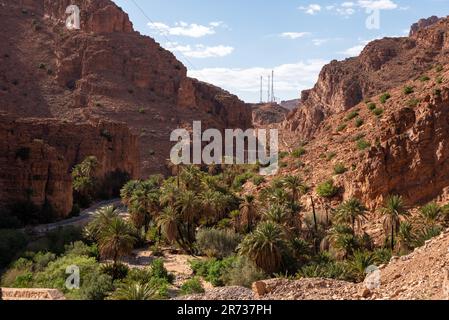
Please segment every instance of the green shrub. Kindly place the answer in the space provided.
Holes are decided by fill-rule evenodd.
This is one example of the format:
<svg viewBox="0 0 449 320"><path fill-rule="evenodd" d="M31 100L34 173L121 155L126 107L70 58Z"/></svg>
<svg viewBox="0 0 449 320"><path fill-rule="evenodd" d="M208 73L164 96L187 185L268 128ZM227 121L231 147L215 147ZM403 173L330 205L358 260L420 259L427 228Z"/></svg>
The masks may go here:
<svg viewBox="0 0 449 320"><path fill-rule="evenodd" d="M410 86L406 86L403 90L404 94L408 95L414 93L414 88Z"/></svg>
<svg viewBox="0 0 449 320"><path fill-rule="evenodd" d="M426 82L430 80L431 79L427 76L422 76L418 79L422 82Z"/></svg>
<svg viewBox="0 0 449 320"><path fill-rule="evenodd" d="M0 229L0 269L4 267L9 264L14 257L26 246L27 242L27 237L22 231L5 229Z"/></svg>
<svg viewBox="0 0 449 320"><path fill-rule="evenodd" d="M219 258L223 258L232 255L235 251L240 241L240 237L234 232L230 230L208 229L200 229L197 233L196 239L198 248L201 252L209 257Z"/></svg>
<svg viewBox="0 0 449 320"><path fill-rule="evenodd" d="M190 279L183 283L180 289L181 295L200 294L205 292L200 280L198 277L193 277L195 278Z"/></svg>
<svg viewBox="0 0 449 320"><path fill-rule="evenodd" d="M333 160L336 156L337 154L335 152L331 152L326 155L325 156L326 160L329 161Z"/></svg>
<svg viewBox="0 0 449 320"><path fill-rule="evenodd" d="M254 282L265 279L269 277L251 261L245 257L239 256L228 267L221 278L226 286L240 286L250 288Z"/></svg>
<svg viewBox="0 0 449 320"><path fill-rule="evenodd" d="M373 110L373 114L378 117L382 116L384 112L384 110L380 108L377 108Z"/></svg>
<svg viewBox="0 0 449 320"><path fill-rule="evenodd" d="M292 156L296 158L298 158L304 155L306 152L305 148L301 147L297 149L292 152Z"/></svg>
<svg viewBox="0 0 449 320"><path fill-rule="evenodd" d="M81 241L77 241L65 246L65 255L83 256L96 258L98 260L100 256L99 254L98 245L94 244L90 246Z"/></svg>
<svg viewBox="0 0 449 320"><path fill-rule="evenodd" d="M116 265L108 263L109 264L105 264L100 267L101 273L105 274L116 280L121 280L126 278L130 270L128 266L122 263L117 263Z"/></svg>
<svg viewBox="0 0 449 320"><path fill-rule="evenodd" d="M347 170L347 169L344 165L343 163L339 163L337 164L336 164L334 168L334 172L336 175L340 175L345 173Z"/></svg>
<svg viewBox="0 0 449 320"><path fill-rule="evenodd" d="M168 283L172 283L174 280L174 275L170 274L167 270L164 265L164 261L161 259L155 259L151 264L150 269L151 267L151 274L152 278L165 279Z"/></svg>
<svg viewBox="0 0 449 320"><path fill-rule="evenodd" d="M329 180L317 186L316 191L319 196L325 198L330 198L334 197L338 192L338 189L334 184L333 180Z"/></svg>
<svg viewBox="0 0 449 320"><path fill-rule="evenodd" d="M369 110L373 111L374 110L378 107L377 106L375 103L372 102L368 104L368 106Z"/></svg>
<svg viewBox="0 0 449 320"><path fill-rule="evenodd" d="M138 111L140 114L145 114L146 113L144 108L139 108Z"/></svg>
<svg viewBox="0 0 449 320"><path fill-rule="evenodd" d="M415 108L420 102L420 100L415 98L416 99L412 99L407 102L407 106L413 108Z"/></svg>
<svg viewBox="0 0 449 320"><path fill-rule="evenodd" d="M357 118L355 121L355 126L358 128L362 126L363 126L364 122L364 120L360 118Z"/></svg>
<svg viewBox="0 0 449 320"><path fill-rule="evenodd" d="M347 125L346 124L342 124L338 126L336 130L336 132L341 132L347 128Z"/></svg>
<svg viewBox="0 0 449 320"><path fill-rule="evenodd" d="M232 256L222 260L213 259L205 260L196 260L190 261L191 267L195 275L201 276L202 277L216 287L225 285L223 277L227 272L232 265L236 260L236 256Z"/></svg>
<svg viewBox="0 0 449 320"><path fill-rule="evenodd" d="M444 77L437 77L436 80L437 85L438 84L442 84L444 79L442 78Z"/></svg>
<svg viewBox="0 0 449 320"><path fill-rule="evenodd" d="M259 186L264 183L265 183L266 179L263 176L257 175L253 177L252 180L251 180L254 185Z"/></svg>
<svg viewBox="0 0 449 320"><path fill-rule="evenodd" d="M282 151L284 152L279 152L279 159L281 159L281 160L287 157L289 154L288 152Z"/></svg>
<svg viewBox="0 0 449 320"><path fill-rule="evenodd" d="M246 172L235 177L234 180L233 184L233 188L237 190L240 190L244 184L248 181L253 178L254 174L250 172Z"/></svg>
<svg viewBox="0 0 449 320"><path fill-rule="evenodd" d="M380 101L383 105L384 104L391 98L391 95L388 93L385 93L381 95L380 97Z"/></svg>
<svg viewBox="0 0 449 320"><path fill-rule="evenodd" d="M441 65L437 65L435 68L436 72L438 72L438 73L443 71L444 69L445 68Z"/></svg>
<svg viewBox="0 0 449 320"><path fill-rule="evenodd" d="M442 91L440 90L442 89L437 89L439 88L435 89L434 89L433 93L435 94L433 95L438 97L441 96Z"/></svg>
<svg viewBox="0 0 449 320"><path fill-rule="evenodd" d="M353 111L347 115L345 119L347 120L345 121L350 121L354 119L359 116L359 113L357 111Z"/></svg>
<svg viewBox="0 0 449 320"><path fill-rule="evenodd" d="M365 139L361 139L357 141L357 146L358 150L362 151L366 150L366 149L371 147L371 144L367 141Z"/></svg>
<svg viewBox="0 0 449 320"><path fill-rule="evenodd" d="M95 272L87 275L83 280L83 284L79 292L80 298L83 300L90 300L97 301L104 300L115 289L113 284L112 277L108 275L99 272Z"/></svg>
<svg viewBox="0 0 449 320"><path fill-rule="evenodd" d="M339 280L346 281L353 281L352 276L348 269L347 263L341 262L335 262L331 260L331 261L315 264L310 264L302 267L299 271L296 276L298 278L322 278Z"/></svg>

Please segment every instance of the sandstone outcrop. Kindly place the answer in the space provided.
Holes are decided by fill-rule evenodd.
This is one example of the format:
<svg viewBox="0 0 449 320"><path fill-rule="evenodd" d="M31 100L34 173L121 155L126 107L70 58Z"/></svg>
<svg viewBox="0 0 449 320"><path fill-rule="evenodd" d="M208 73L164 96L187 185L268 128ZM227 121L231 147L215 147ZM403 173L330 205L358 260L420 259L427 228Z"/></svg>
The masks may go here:
<svg viewBox="0 0 449 320"><path fill-rule="evenodd" d="M0 148L1 152L0 157L0 197L2 201L1 206L7 207L19 201L31 201L36 205L40 207L50 205L60 219L69 214L72 208L72 184L71 173L73 166L81 162L88 156L94 156L98 159L99 165L96 171L97 178L101 181L115 174L127 175L131 178L137 178L139 174L139 151L136 137L132 135L124 124L106 122L106 121L75 123L53 119L47 119L25 118L17 119L1 114L0 121ZM105 193L110 195L118 191L106 188Z"/></svg>
<svg viewBox="0 0 449 320"><path fill-rule="evenodd" d="M352 108L365 99L420 76L430 68L439 63L448 63L447 50L449 46L449 24L447 19L436 20L431 18L412 26L411 37L397 38L386 38L369 43L362 52L359 57L347 59L343 61L333 61L322 69L317 83L313 89L304 91L301 98L302 107L290 115L284 124L286 129L296 132L301 139L309 139L314 136L320 125L329 116L343 112Z"/></svg>
<svg viewBox="0 0 449 320"><path fill-rule="evenodd" d="M253 124L256 126L263 126L283 122L288 114L289 110L277 104L273 103L267 104L256 104L252 106L253 112Z"/></svg>
<svg viewBox="0 0 449 320"><path fill-rule="evenodd" d="M96 118L124 122L139 139L142 178L151 173L164 172L171 145L170 134L173 129L191 124L194 120L203 121L204 127L245 129L251 126L251 109L235 96L221 89L187 77L187 69L172 53L164 49L155 41L134 31L128 16L110 0L88 1L50 0L22 1L3 0L4 6L0 7L0 26L3 31L0 38L3 45L0 51L0 87L1 109L19 117L39 117L65 119L72 121L83 121ZM65 27L65 9L70 4L77 4L81 13L81 30L70 30Z"/></svg>

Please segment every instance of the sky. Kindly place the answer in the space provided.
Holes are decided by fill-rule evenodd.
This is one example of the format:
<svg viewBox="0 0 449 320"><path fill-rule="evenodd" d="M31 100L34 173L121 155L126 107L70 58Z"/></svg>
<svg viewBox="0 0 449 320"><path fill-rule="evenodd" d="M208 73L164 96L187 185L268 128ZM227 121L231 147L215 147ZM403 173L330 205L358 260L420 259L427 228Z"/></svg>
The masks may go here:
<svg viewBox="0 0 449 320"><path fill-rule="evenodd" d="M214 84L227 90L247 102L260 102L260 77L263 76L263 101L268 100L268 76L274 69L274 95L278 101L298 98L302 90L313 87L323 66L332 60L341 60L358 55L369 41L385 37L399 37L408 35L411 24L424 17L449 15L449 0L355 0L351 1L325 0L298 1L294 0L113 0L116 4L123 8L130 16L136 30L153 38L165 48L173 52L187 67L189 76Z"/></svg>

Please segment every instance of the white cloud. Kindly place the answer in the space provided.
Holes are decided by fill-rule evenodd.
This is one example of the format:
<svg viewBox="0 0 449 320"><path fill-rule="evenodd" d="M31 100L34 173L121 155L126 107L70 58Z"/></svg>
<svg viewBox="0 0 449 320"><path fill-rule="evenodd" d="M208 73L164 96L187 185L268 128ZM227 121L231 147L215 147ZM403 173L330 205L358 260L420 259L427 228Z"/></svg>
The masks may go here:
<svg viewBox="0 0 449 320"><path fill-rule="evenodd" d="M192 58L202 58L223 57L232 54L234 48L230 46L219 45L217 46L207 46L200 44L194 46L188 45L181 45L175 42L169 42L165 44L165 48L173 52L181 52L184 56Z"/></svg>
<svg viewBox="0 0 449 320"><path fill-rule="evenodd" d="M212 22L208 25L202 25L194 23L189 24L183 21L180 21L171 26L161 22L148 23L149 27L157 32L162 35L181 36L196 38L205 37L203 36L211 35L216 33L216 28L221 27L221 26L226 27L223 22Z"/></svg>
<svg viewBox="0 0 449 320"><path fill-rule="evenodd" d="M298 9L302 11L303 11L308 14L313 15L318 12L320 12L322 8L321 7L319 4L310 4L310 5L303 7L305 6L300 6Z"/></svg>
<svg viewBox="0 0 449 320"><path fill-rule="evenodd" d="M390 10L398 8L397 4L390 0L358 0L358 5L363 8L373 10Z"/></svg>
<svg viewBox="0 0 449 320"><path fill-rule="evenodd" d="M280 35L280 36L284 38L295 39L301 38L311 34L308 32L285 32Z"/></svg>
<svg viewBox="0 0 449 320"><path fill-rule="evenodd" d="M341 54L347 57L354 57L360 55L360 54L368 43L372 41L373 40L363 40L357 45L352 47L345 50L341 52L338 53Z"/></svg>
<svg viewBox="0 0 449 320"><path fill-rule="evenodd" d="M312 42L315 46L320 46L330 41L330 39L313 39Z"/></svg>
<svg viewBox="0 0 449 320"><path fill-rule="evenodd" d="M254 68L207 68L199 70L189 70L189 76L208 82L223 88L239 96L247 101L258 101L260 86L260 75L267 77L271 72L271 68L252 67ZM306 61L301 61L297 63L280 65L274 68L275 74L275 95L280 98L298 98L301 90L311 88L315 83L322 68L328 61L320 60L308 60ZM264 84L268 80L264 78Z"/></svg>

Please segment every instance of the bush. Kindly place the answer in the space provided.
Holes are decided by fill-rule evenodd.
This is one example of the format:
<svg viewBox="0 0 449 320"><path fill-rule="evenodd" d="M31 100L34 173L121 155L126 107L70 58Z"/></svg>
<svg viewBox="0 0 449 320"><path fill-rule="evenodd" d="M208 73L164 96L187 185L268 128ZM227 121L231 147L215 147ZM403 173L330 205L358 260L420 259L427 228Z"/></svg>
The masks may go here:
<svg viewBox="0 0 449 320"><path fill-rule="evenodd" d="M201 252L209 257L219 258L223 258L232 255L235 251L240 241L240 237L234 232L229 230L207 229L202 229L197 232L196 240L198 248Z"/></svg>
<svg viewBox="0 0 449 320"><path fill-rule="evenodd" d="M422 76L418 79L422 82L426 82L430 80L431 79L427 76Z"/></svg>
<svg viewBox="0 0 449 320"><path fill-rule="evenodd" d="M98 301L103 300L115 289L113 284L112 277L106 274L96 272L88 275L83 279L83 284L79 292L80 298L83 300L91 300Z"/></svg>
<svg viewBox="0 0 449 320"><path fill-rule="evenodd" d="M83 256L96 258L98 261L100 254L99 256L99 252L98 248L96 244L94 244L90 246L81 241L77 241L65 246L65 255Z"/></svg>
<svg viewBox="0 0 449 320"><path fill-rule="evenodd" d="M348 267L346 263L342 262L335 262L331 260L330 261L316 264L310 264L302 267L295 277L300 278L320 278L333 279L345 281L352 281L353 279Z"/></svg>
<svg viewBox="0 0 449 320"><path fill-rule="evenodd" d="M358 128L362 126L363 126L364 122L364 120L360 118L357 118L355 121L355 126Z"/></svg>
<svg viewBox="0 0 449 320"><path fill-rule="evenodd" d="M354 119L359 116L359 113L357 111L353 111L347 115L346 120L349 121L353 120Z"/></svg>
<svg viewBox="0 0 449 320"><path fill-rule="evenodd" d="M319 196L325 198L331 198L335 196L338 192L338 189L334 184L333 180L329 180L325 182L317 186L317 187L316 191Z"/></svg>
<svg viewBox="0 0 449 320"><path fill-rule="evenodd" d="M304 155L306 152L305 148L301 147L297 149L292 152L292 156L296 158L298 158Z"/></svg>
<svg viewBox="0 0 449 320"><path fill-rule="evenodd" d="M242 187L246 182L252 178L253 178L254 174L249 172L247 172L240 175L236 176L233 182L233 188L238 190L242 188Z"/></svg>
<svg viewBox="0 0 449 320"><path fill-rule="evenodd" d="M100 271L101 269L101 273L105 274L116 280L121 280L126 278L130 269L129 268L128 266L122 263L117 263L116 265L108 263L101 266Z"/></svg>
<svg viewBox="0 0 449 320"><path fill-rule="evenodd" d="M385 93L381 95L380 97L380 101L383 105L384 104L391 98L391 95L388 93Z"/></svg>
<svg viewBox="0 0 449 320"><path fill-rule="evenodd" d="M373 114L378 117L382 116L384 112L384 110L380 108L377 108L373 110Z"/></svg>
<svg viewBox="0 0 449 320"><path fill-rule="evenodd" d="M414 93L414 88L410 86L405 86L403 90L404 94L408 95Z"/></svg>
<svg viewBox="0 0 449 320"><path fill-rule="evenodd" d="M438 73L443 71L444 69L445 68L441 65L437 65L435 69Z"/></svg>
<svg viewBox="0 0 449 320"><path fill-rule="evenodd" d="M371 144L364 139L361 139L357 141L357 146L358 150L362 151L366 150L366 149L371 147Z"/></svg>
<svg viewBox="0 0 449 320"><path fill-rule="evenodd" d="M225 285L223 277L227 272L229 268L236 259L235 255L223 260L212 259L206 260L198 260L190 261L191 267L195 275L201 276L202 277L216 287Z"/></svg>
<svg viewBox="0 0 449 320"><path fill-rule="evenodd" d="M252 183L257 186L260 186L262 184L266 182L264 181L266 181L264 177L259 175L256 175L256 176L252 178Z"/></svg>
<svg viewBox="0 0 449 320"><path fill-rule="evenodd" d="M22 231L5 229L0 229L0 268L2 268L9 264L14 257L23 249L24 249L27 243L27 237Z"/></svg>
<svg viewBox="0 0 449 320"><path fill-rule="evenodd" d="M439 95L440 97L442 92L441 89L434 89L434 92L433 92L435 96L439 97Z"/></svg>
<svg viewBox="0 0 449 320"><path fill-rule="evenodd" d="M151 277L154 278L163 279L167 281L168 283L172 283L174 280L174 276L168 272L164 265L164 263L162 259L155 259L151 264L150 268L151 272Z"/></svg>
<svg viewBox="0 0 449 320"><path fill-rule="evenodd" d="M193 277L195 278L190 279L183 283L180 289L181 289L181 295L200 294L205 292L200 280L198 277Z"/></svg>
<svg viewBox="0 0 449 320"><path fill-rule="evenodd" d="M336 130L337 132L341 132L347 128L347 125L346 124L342 124L338 126Z"/></svg>
<svg viewBox="0 0 449 320"><path fill-rule="evenodd" d="M79 241L83 239L83 230L79 227L70 226L62 228L49 232L45 237L48 241L47 240L48 246L48 251L52 252L56 254L60 254L64 253L66 249L66 245L72 244L74 242Z"/></svg>
<svg viewBox="0 0 449 320"><path fill-rule="evenodd" d="M420 102L420 100L418 99L412 99L408 101L407 104L408 107L415 108Z"/></svg>
<svg viewBox="0 0 449 320"><path fill-rule="evenodd" d="M444 77L437 77L436 80L437 85L438 84L442 84L444 79L442 78Z"/></svg>
<svg viewBox="0 0 449 320"><path fill-rule="evenodd" d="M257 281L262 280L267 278L267 275L252 262L248 259L240 256L227 268L222 277L223 282L228 286L241 286L251 288L252 284Z"/></svg>
<svg viewBox="0 0 449 320"><path fill-rule="evenodd" d="M373 111L374 110L378 107L377 106L375 103L372 102L368 104L368 106L369 110Z"/></svg>
<svg viewBox="0 0 449 320"><path fill-rule="evenodd" d="M337 164L336 164L334 168L334 172L336 175L340 175L345 173L347 170L347 168L343 165L345 164L339 163Z"/></svg>

